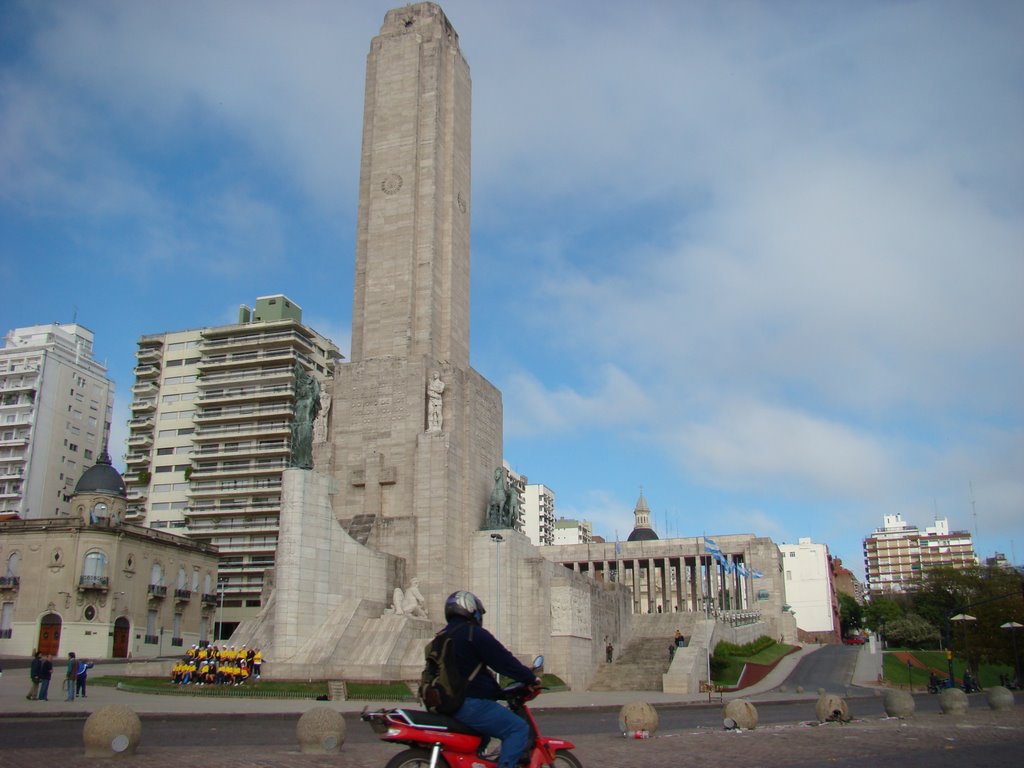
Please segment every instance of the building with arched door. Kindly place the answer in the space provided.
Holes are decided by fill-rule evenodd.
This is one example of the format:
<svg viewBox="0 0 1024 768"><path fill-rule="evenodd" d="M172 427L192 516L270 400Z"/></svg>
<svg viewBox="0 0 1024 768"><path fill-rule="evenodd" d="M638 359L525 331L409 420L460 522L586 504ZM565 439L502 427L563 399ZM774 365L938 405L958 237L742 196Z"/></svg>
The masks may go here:
<svg viewBox="0 0 1024 768"><path fill-rule="evenodd" d="M60 657L73 650L79 658L149 658L181 654L186 647L212 640L219 601L217 595L217 548L179 536L124 522L127 500L124 482L104 451L95 465L82 474L70 503L72 515L50 518L0 521L0 650L0 656L30 656L34 650Z"/></svg>

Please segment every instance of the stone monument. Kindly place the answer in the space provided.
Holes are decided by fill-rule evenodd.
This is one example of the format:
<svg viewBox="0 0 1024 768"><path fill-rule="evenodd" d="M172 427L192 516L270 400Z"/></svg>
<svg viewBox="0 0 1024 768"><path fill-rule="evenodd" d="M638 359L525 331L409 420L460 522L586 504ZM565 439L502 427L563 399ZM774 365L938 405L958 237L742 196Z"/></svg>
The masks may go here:
<svg viewBox="0 0 1024 768"><path fill-rule="evenodd" d="M389 11L367 57L350 360L336 369L327 419L315 422L318 401L311 401L308 441L303 428L301 447L311 446L313 469L295 460L284 474L275 585L257 619L242 626L232 640L262 646L278 668L290 666L292 673L363 675L376 679L415 677L422 666L422 646L442 619L444 597L459 588L476 591L510 647L525 656L543 652L555 666L590 662L590 636L617 635L629 612L624 590L609 590L542 558L506 513L482 532L502 455L502 403L499 391L469 365L470 175L470 75L454 29L438 5L419 3ZM588 605L572 617L554 617L550 610L552 589L565 599ZM562 652L551 646L552 634L565 637ZM609 625L592 630L591 615ZM490 530L508 527L497 537Z"/></svg>

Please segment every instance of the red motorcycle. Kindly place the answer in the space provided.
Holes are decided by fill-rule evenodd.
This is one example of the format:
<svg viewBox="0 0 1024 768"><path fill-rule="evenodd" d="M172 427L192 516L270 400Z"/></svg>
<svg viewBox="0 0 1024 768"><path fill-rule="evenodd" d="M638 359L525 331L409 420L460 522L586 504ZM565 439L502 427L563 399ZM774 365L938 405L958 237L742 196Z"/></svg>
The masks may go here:
<svg viewBox="0 0 1024 768"><path fill-rule="evenodd" d="M382 740L405 745L409 747L391 759L385 768L495 768L497 755L483 755L480 750L485 738L480 733L449 716L418 710L399 708L363 712L361 718L369 724ZM582 768L582 764L571 751L574 745L568 741L541 736L535 720L525 703L539 695L539 690L521 683L515 683L503 689L509 708L528 723L530 732L527 750L528 761L519 763L530 768ZM538 656L534 661L533 668L538 671L543 666L543 657Z"/></svg>

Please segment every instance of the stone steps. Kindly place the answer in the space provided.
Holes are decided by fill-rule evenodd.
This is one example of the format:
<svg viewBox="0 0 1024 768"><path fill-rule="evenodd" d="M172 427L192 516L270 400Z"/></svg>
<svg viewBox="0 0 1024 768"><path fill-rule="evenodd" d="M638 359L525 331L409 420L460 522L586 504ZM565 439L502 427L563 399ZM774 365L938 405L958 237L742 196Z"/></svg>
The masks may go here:
<svg viewBox="0 0 1024 768"><path fill-rule="evenodd" d="M662 691L662 678L670 664L668 649L672 641L672 637L642 637L632 641L622 653L612 664L604 664L598 670L594 680L590 687L590 691L620 691L641 690Z"/></svg>

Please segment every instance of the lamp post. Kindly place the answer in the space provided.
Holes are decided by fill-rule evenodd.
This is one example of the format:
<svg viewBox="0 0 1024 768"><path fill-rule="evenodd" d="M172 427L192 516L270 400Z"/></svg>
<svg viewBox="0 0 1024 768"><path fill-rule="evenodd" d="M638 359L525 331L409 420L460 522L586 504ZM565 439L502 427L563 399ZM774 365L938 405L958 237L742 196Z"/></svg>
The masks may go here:
<svg viewBox="0 0 1024 768"><path fill-rule="evenodd" d="M226 578L222 577L218 577L218 586L220 594L218 617L218 627L217 636L218 642L223 640L223 620L224 594Z"/></svg>
<svg viewBox="0 0 1024 768"><path fill-rule="evenodd" d="M959 622L963 623L964 646L963 650L965 661L965 672L969 671L970 667L968 653L967 622L976 621L976 618L970 615L964 613L960 613L951 617L950 622Z"/></svg>
<svg viewBox="0 0 1024 768"><path fill-rule="evenodd" d="M499 637L501 636L501 603L500 580L500 546L504 541L504 537L498 533L493 533L489 535L496 546L496 580L495 585L496 603L497 621L496 630Z"/></svg>
<svg viewBox="0 0 1024 768"><path fill-rule="evenodd" d="M1010 630L1012 639L1015 674L1015 685L1019 686L1021 682L1021 677L1020 662L1018 654L1016 636L1016 630L1020 628L1024 625L1014 621L1010 621L1000 625L1001 628Z"/></svg>

